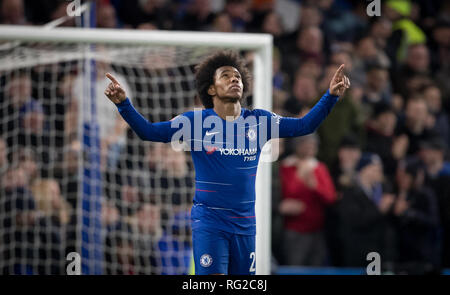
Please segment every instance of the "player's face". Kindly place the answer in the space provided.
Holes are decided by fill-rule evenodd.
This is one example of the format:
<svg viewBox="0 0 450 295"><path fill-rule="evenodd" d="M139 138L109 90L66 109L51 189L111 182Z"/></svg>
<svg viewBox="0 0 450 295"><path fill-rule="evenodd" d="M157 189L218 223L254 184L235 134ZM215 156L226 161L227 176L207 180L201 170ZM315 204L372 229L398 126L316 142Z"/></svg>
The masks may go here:
<svg viewBox="0 0 450 295"><path fill-rule="evenodd" d="M213 96L217 96L219 99L226 100L233 102L237 102L242 98L243 92L243 85L241 75L237 69L231 66L224 66L217 69L215 73L214 85L210 85L209 94Z"/></svg>

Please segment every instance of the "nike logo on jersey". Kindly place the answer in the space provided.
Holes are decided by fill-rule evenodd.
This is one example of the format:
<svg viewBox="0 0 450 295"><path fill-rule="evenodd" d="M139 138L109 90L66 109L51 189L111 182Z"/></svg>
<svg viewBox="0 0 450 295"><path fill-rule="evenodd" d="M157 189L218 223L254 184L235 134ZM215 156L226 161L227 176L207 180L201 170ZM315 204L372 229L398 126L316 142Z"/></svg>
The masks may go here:
<svg viewBox="0 0 450 295"><path fill-rule="evenodd" d="M209 136L220 133L221 132L214 132L206 131L205 135L208 136Z"/></svg>

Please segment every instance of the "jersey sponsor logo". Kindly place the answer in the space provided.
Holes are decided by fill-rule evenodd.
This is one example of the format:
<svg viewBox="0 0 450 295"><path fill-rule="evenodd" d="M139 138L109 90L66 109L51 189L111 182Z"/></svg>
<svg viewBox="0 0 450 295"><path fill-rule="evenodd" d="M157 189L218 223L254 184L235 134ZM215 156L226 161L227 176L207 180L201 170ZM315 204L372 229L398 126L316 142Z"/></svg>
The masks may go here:
<svg viewBox="0 0 450 295"><path fill-rule="evenodd" d="M220 153L220 155L230 156L249 156L256 155L257 153L257 148L250 149L232 148L219 148L211 146L206 146L205 148L207 155L210 155L214 153L217 149Z"/></svg>
<svg viewBox="0 0 450 295"><path fill-rule="evenodd" d="M221 155L243 156L246 156L253 155L257 154L257 148L250 149L236 148L220 148L219 151Z"/></svg>
<svg viewBox="0 0 450 295"><path fill-rule="evenodd" d="M203 254L200 258L200 262L201 266L206 267L212 266L211 265L213 261L212 257L210 256L212 255L207 254Z"/></svg>

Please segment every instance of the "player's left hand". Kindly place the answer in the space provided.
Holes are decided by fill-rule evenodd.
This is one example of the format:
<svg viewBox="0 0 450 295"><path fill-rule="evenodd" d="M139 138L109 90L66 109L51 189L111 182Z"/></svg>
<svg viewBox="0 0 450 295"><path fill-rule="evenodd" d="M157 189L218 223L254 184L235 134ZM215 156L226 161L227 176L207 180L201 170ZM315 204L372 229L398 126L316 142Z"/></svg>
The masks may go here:
<svg viewBox="0 0 450 295"><path fill-rule="evenodd" d="M116 78L109 73L106 73L106 76L111 82L108 86L104 93L112 102L116 104L120 103L125 100L126 100L126 95L125 91Z"/></svg>
<svg viewBox="0 0 450 295"><path fill-rule="evenodd" d="M338 69L331 80L329 89L329 93L332 95L338 96L342 96L344 93L346 89L350 87L350 81L347 76L345 76L343 72L344 68L344 64L342 64Z"/></svg>

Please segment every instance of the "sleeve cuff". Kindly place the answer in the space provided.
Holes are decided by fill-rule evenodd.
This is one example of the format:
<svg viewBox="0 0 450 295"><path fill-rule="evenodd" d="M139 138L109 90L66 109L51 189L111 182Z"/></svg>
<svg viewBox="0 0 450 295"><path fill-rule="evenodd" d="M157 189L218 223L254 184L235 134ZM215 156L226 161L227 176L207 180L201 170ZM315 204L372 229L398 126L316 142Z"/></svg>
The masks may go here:
<svg viewBox="0 0 450 295"><path fill-rule="evenodd" d="M331 98L335 98L336 99L340 97L336 95L331 95L330 92L329 88L326 93L326 95L330 96Z"/></svg>
<svg viewBox="0 0 450 295"><path fill-rule="evenodd" d="M117 104L116 105L117 108L121 108L131 104L131 103L128 97L125 100Z"/></svg>

